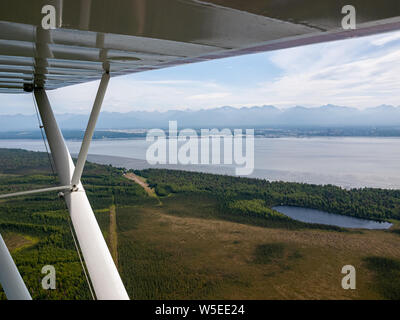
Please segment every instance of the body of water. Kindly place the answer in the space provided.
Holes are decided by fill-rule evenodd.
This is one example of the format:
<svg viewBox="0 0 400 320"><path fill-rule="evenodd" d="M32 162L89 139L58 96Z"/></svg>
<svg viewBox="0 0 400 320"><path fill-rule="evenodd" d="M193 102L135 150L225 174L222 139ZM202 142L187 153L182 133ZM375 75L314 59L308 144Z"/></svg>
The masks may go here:
<svg viewBox="0 0 400 320"><path fill-rule="evenodd" d="M273 207L273 209L291 218L302 222L336 226L346 228L369 229L389 229L393 224L386 222L378 222L370 220L363 219L351 217L335 214L325 212L318 210L289 206L276 206L278 207Z"/></svg>
<svg viewBox="0 0 400 320"><path fill-rule="evenodd" d="M348 188L359 187L400 188L400 138L353 137L349 138L333 137L319 137L315 138L256 138L254 160L256 170L248 177L254 177L273 180L319 184L333 184ZM89 152L89 161L137 169L156 167L197 171L220 174L235 174L233 165L190 165L152 166L146 162L146 151L150 143L142 139L132 140L97 140L92 142ZM0 148L19 148L37 151L45 151L42 140L0 140ZM81 141L66 141L72 154L78 154Z"/></svg>

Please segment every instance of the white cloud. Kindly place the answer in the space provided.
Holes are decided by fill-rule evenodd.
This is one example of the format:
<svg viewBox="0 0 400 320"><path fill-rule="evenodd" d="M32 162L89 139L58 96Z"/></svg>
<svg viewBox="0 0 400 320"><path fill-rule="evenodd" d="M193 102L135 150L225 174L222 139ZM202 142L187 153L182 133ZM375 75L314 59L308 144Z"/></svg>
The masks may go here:
<svg viewBox="0 0 400 320"><path fill-rule="evenodd" d="M400 32L395 32L385 36L383 36L372 40L371 43L372 44L376 46L382 46L394 41L400 40Z"/></svg>
<svg viewBox="0 0 400 320"><path fill-rule="evenodd" d="M204 100L215 99L224 98L232 94L228 92L216 92L214 93L200 94L189 96L188 99L193 100Z"/></svg>
<svg viewBox="0 0 400 320"><path fill-rule="evenodd" d="M268 103L284 106L300 104L310 106L315 106L328 103L338 104L362 108L376 106L382 104L389 104L398 105L400 96L400 48L395 47L381 55L376 55L371 58L360 58L363 52L348 56L344 54L351 48L355 50L354 43L349 45L345 42L328 44L318 48L318 59L301 68L285 68L285 74L275 81L262 84L265 95L273 97ZM290 52L286 52L284 57L277 57L278 62L282 67L282 59L286 59L289 66L302 61L309 61L309 56L314 57L315 53L310 46L299 51L294 49ZM276 57L272 57L272 61L276 61ZM364 45L363 40L358 43Z"/></svg>
<svg viewBox="0 0 400 320"><path fill-rule="evenodd" d="M194 109L218 107L228 105L235 107L271 104L280 107L287 107L296 105L315 106L330 103L362 108L371 107L383 104L399 105L400 97L400 44L394 41L400 39L400 32L383 35L282 50L264 54L266 64L279 68L282 73L263 82L255 81L231 82L228 75L225 81L212 79L196 80L196 74L188 73L186 79L152 79L148 75L144 81L136 75L112 78L106 97L103 110L107 111L126 112L134 110L163 111L170 109ZM48 92L49 96L56 112L89 113L97 90L98 82L92 82ZM7 113L33 113L32 96L1 95L1 101ZM214 62L211 68L218 68L218 64ZM225 69L221 68L220 74L224 75ZM230 66L236 68L232 59ZM254 63L249 55L249 64ZM210 68L205 62L203 68Z"/></svg>

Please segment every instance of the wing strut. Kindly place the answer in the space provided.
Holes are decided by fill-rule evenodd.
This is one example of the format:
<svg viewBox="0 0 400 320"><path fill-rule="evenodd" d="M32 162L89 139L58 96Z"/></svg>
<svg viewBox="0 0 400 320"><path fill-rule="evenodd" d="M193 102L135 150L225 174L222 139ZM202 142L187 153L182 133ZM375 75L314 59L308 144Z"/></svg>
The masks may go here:
<svg viewBox="0 0 400 320"><path fill-rule="evenodd" d="M106 300L125 300L129 299L128 295L107 246L83 187L79 180L82 172L90 142L108 81L109 76L106 72L102 79L91 116L87 128L79 157L78 163L79 167L75 177L75 187L71 191L65 192L64 196L71 218L72 222L97 299ZM41 88L35 88L34 93L51 152L59 179L62 185L70 185L75 171L75 167L61 132L58 126L48 99L45 90Z"/></svg>
<svg viewBox="0 0 400 320"><path fill-rule="evenodd" d="M0 283L2 286L6 295L9 300L30 300L32 299L18 270L11 256L1 235L0 236Z"/></svg>
<svg viewBox="0 0 400 320"><path fill-rule="evenodd" d="M6 194L2 194L0 195L0 199L4 199L13 197L17 197L35 194L42 193L44 193L52 191L64 191L72 188L72 185L68 185L66 186L60 186L47 188L32 190L19 192Z"/></svg>
<svg viewBox="0 0 400 320"><path fill-rule="evenodd" d="M109 82L110 76L108 72L103 74L92 110L82 143L75 169L73 174L72 181L72 185L75 186L79 183L84 167L86 161L89 148L93 135L98 117L100 113L101 107L103 102L107 87Z"/></svg>

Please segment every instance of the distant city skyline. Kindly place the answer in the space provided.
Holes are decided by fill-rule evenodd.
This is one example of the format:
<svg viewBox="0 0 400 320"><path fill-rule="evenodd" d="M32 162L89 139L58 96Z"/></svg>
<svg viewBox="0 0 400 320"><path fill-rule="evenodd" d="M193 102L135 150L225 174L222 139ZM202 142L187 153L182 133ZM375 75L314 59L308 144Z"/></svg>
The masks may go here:
<svg viewBox="0 0 400 320"><path fill-rule="evenodd" d="M225 106L235 107L273 105L282 109L295 106L314 107L329 104L352 107L362 109L386 104L396 106L400 105L400 32L394 32L374 36L352 39L237 57L211 61L112 78L105 100L103 111L114 112L144 111L191 110L207 109ZM48 93L56 113L78 113L85 114L90 111L98 85L98 81L54 90ZM0 94L1 114L30 114L34 112L33 100L30 94L22 95Z"/></svg>

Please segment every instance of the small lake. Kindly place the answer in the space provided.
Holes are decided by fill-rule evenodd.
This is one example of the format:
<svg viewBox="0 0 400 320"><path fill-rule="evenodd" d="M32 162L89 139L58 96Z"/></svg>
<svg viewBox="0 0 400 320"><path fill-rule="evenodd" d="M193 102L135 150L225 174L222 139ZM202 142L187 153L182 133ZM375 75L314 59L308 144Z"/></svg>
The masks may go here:
<svg viewBox="0 0 400 320"><path fill-rule="evenodd" d="M346 228L369 229L389 229L393 224L386 222L380 222L352 217L329 213L318 210L311 209L299 207L287 206L277 206L272 208L273 209L291 218L302 222L336 226Z"/></svg>

